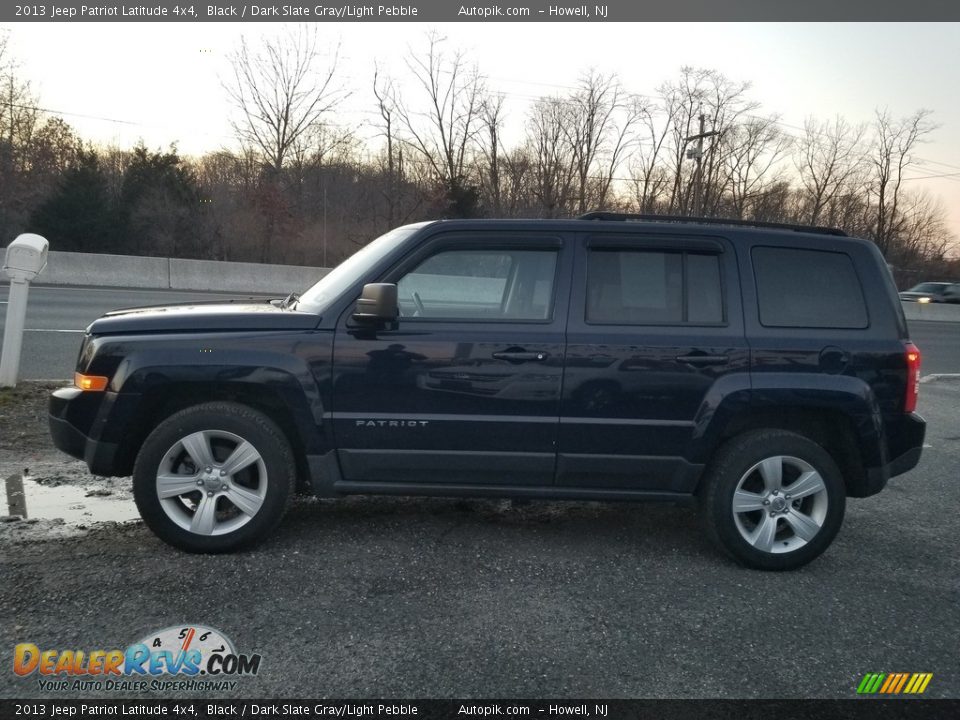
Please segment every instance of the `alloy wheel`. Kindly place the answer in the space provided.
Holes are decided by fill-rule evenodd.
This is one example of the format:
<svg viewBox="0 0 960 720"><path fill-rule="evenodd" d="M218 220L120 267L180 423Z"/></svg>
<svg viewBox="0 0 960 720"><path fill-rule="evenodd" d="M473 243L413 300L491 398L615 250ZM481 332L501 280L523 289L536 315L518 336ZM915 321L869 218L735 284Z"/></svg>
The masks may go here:
<svg viewBox="0 0 960 720"><path fill-rule="evenodd" d="M731 507L736 527L743 539L759 551L776 554L791 552L809 543L820 532L826 519L829 500L826 486L821 475L812 465L797 457L778 455L760 461L747 470L741 478L734 493Z"/></svg>
<svg viewBox="0 0 960 720"><path fill-rule="evenodd" d="M169 448L160 461L156 477L156 490L163 512L182 529L199 535L212 536L230 533L248 523L259 511L266 497L268 478L264 460L252 444L236 434L220 430L203 430L186 435Z"/></svg>

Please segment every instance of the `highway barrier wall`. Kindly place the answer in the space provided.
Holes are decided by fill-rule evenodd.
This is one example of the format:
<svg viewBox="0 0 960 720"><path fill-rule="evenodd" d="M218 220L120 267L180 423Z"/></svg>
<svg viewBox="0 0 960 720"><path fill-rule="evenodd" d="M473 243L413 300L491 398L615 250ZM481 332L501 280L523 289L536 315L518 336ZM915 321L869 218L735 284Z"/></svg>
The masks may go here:
<svg viewBox="0 0 960 720"><path fill-rule="evenodd" d="M48 255L47 269L35 280L38 285L63 285L163 289L285 295L291 292L303 292L330 271L325 268L218 261L194 260L56 251L50 251Z"/></svg>
<svg viewBox="0 0 960 720"><path fill-rule="evenodd" d="M46 268L36 280L36 284L97 286L144 288L169 288L169 260L165 258L68 252L49 252Z"/></svg>
<svg viewBox="0 0 960 720"><path fill-rule="evenodd" d="M314 284L327 273L329 269L311 267L233 262L169 259L169 288L181 290L197 290L204 289L213 291L236 292L276 293L285 295L291 292L301 293Z"/></svg>
<svg viewBox="0 0 960 720"><path fill-rule="evenodd" d="M48 253L48 266L35 283L41 285L67 285L101 287L116 287L284 295L305 290L329 272L328 268L218 261L179 259L55 251ZM908 320L923 320L960 322L960 305L952 304L903 302L903 307ZM418 283L427 294L445 287L447 279L420 275ZM482 282L490 282L478 278L472 281L478 291L483 291Z"/></svg>
<svg viewBox="0 0 960 720"><path fill-rule="evenodd" d="M926 320L960 322L960 304L930 303L902 302L905 314L908 320Z"/></svg>

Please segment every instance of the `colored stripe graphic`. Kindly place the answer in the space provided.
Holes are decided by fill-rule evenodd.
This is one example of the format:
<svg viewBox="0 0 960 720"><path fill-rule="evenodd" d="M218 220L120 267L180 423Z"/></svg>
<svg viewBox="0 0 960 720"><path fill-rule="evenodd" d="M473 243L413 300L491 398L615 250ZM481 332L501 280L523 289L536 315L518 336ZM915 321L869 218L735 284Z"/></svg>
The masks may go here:
<svg viewBox="0 0 960 720"><path fill-rule="evenodd" d="M902 673L900 681L897 684L893 692L900 693L902 689L908 678L908 673Z"/></svg>
<svg viewBox="0 0 960 720"><path fill-rule="evenodd" d="M856 690L857 694L923 694L932 679L933 673L867 673L861 680Z"/></svg>

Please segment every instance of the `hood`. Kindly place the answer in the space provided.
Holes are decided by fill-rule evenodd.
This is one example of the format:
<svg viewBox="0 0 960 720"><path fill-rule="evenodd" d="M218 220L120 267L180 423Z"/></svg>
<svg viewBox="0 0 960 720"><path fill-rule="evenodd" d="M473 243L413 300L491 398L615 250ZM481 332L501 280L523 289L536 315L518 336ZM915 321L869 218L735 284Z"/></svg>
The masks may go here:
<svg viewBox="0 0 960 720"><path fill-rule="evenodd" d="M233 303L214 302L210 303L190 303L166 306L155 306L117 310L108 313L93 322L86 331L94 335L163 332L200 332L266 330L306 330L315 328L321 317L315 314L281 309L267 302L251 303Z"/></svg>

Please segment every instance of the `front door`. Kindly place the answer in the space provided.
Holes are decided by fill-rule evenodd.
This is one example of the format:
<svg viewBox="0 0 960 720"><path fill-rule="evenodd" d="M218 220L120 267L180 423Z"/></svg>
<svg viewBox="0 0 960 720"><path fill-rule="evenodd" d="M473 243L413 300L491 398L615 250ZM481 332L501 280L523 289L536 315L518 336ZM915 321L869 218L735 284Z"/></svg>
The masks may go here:
<svg viewBox="0 0 960 720"><path fill-rule="evenodd" d="M560 235L494 232L438 233L376 281L397 283L401 314L397 329L369 333L350 326L349 310L339 321L334 348L333 424L343 478L348 481L426 485L549 485L553 483L563 368L567 298L557 287L566 285L572 259Z"/></svg>

